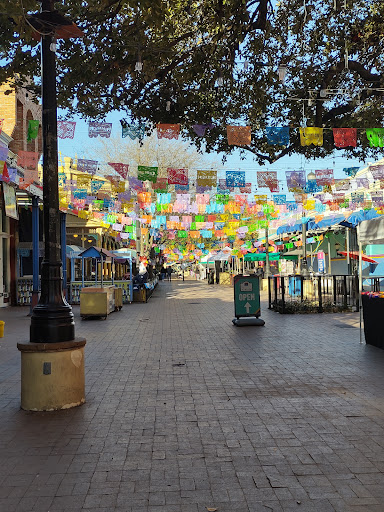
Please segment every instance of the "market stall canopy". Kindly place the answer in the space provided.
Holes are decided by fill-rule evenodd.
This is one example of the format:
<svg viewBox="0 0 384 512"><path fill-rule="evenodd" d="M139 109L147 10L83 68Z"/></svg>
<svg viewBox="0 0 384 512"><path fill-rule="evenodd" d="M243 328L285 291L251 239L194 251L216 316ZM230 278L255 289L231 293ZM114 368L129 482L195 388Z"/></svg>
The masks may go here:
<svg viewBox="0 0 384 512"><path fill-rule="evenodd" d="M209 261L214 261L213 258L214 255L211 253L210 253L206 255L200 259L200 263L207 263Z"/></svg>
<svg viewBox="0 0 384 512"><path fill-rule="evenodd" d="M226 251L220 251L216 254L212 256L214 257L209 260L212 261L227 261L232 258L230 252Z"/></svg>
<svg viewBox="0 0 384 512"><path fill-rule="evenodd" d="M359 244L384 244L384 217L380 217L369 220L362 221L359 225L357 229L358 241Z"/></svg>
<svg viewBox="0 0 384 512"><path fill-rule="evenodd" d="M109 251L116 257L114 258L127 259L134 259L137 257L137 253L136 250L132 250L124 248L120 248L112 251Z"/></svg>
<svg viewBox="0 0 384 512"><path fill-rule="evenodd" d="M106 262L111 261L115 258L115 255L111 252L105 249L92 246L79 254L79 257L84 258L91 258L102 259L106 261Z"/></svg>
<svg viewBox="0 0 384 512"><path fill-rule="evenodd" d="M85 248L74 245L66 245L66 256L70 258L79 258L81 253L85 250L83 249Z"/></svg>
<svg viewBox="0 0 384 512"><path fill-rule="evenodd" d="M361 222L374 219L380 217L380 216L376 211L375 209L371 209L366 211L362 210L358 211L359 212L354 212L344 221L340 223L342 226L349 227L355 227L361 223Z"/></svg>
<svg viewBox="0 0 384 512"><path fill-rule="evenodd" d="M359 252L357 251L349 251L349 253L346 252L348 251L338 251L338 255L339 254L346 256L347 256L348 253L350 258L358 260L359 258ZM363 254L362 255L362 261L368 262L369 263L378 264L378 262L371 258Z"/></svg>

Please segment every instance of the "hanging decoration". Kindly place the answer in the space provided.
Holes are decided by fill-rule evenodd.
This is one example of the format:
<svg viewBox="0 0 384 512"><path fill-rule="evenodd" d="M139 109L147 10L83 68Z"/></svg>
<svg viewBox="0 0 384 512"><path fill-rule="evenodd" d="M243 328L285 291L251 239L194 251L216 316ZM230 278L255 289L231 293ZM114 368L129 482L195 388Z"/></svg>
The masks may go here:
<svg viewBox="0 0 384 512"><path fill-rule="evenodd" d="M93 175L95 174L98 168L98 162L93 160L82 159L78 159L77 162L77 170L83 172Z"/></svg>
<svg viewBox="0 0 384 512"><path fill-rule="evenodd" d="M124 180L127 178L129 170L129 166L128 164L118 163L114 163L108 162L108 166L109 164Z"/></svg>
<svg viewBox="0 0 384 512"><path fill-rule="evenodd" d="M226 183L227 187L244 187L245 185L245 172L243 171L226 171Z"/></svg>
<svg viewBox="0 0 384 512"><path fill-rule="evenodd" d="M217 188L217 192L220 194L227 194L234 191L234 187L229 187L227 184L227 180L225 179L219 179L218 181Z"/></svg>
<svg viewBox="0 0 384 512"><path fill-rule="evenodd" d="M369 165L369 170L375 180L384 180L384 165L371 165L370 167Z"/></svg>
<svg viewBox="0 0 384 512"><path fill-rule="evenodd" d="M301 146L308 146L312 144L318 146L323 146L323 128L313 127L299 127L300 136L300 140Z"/></svg>
<svg viewBox="0 0 384 512"><path fill-rule="evenodd" d="M211 129L215 128L216 125L213 123L209 123L205 124L196 124L192 126L193 129L197 136L204 137L207 130L211 130Z"/></svg>
<svg viewBox="0 0 384 512"><path fill-rule="evenodd" d="M135 177L130 177L128 178L129 186L130 188L136 191L141 191L143 188L143 182Z"/></svg>
<svg viewBox="0 0 384 512"><path fill-rule="evenodd" d="M210 187L215 187L217 183L217 171L211 170L198 170L197 173L197 185L203 187L203 186Z"/></svg>
<svg viewBox="0 0 384 512"><path fill-rule="evenodd" d="M189 184L184 185L180 184L175 184L175 191L177 191L179 193L185 193L189 191Z"/></svg>
<svg viewBox="0 0 384 512"><path fill-rule="evenodd" d="M227 134L228 144L230 145L243 146L247 146L251 145L251 126L233 126L227 125Z"/></svg>
<svg viewBox="0 0 384 512"><path fill-rule="evenodd" d="M167 190L168 185L168 181L167 178L162 178L158 177L156 182L154 183L152 187L155 192Z"/></svg>
<svg viewBox="0 0 384 512"><path fill-rule="evenodd" d="M239 188L241 193L244 194L250 194L252 191L252 184L250 183L245 183L245 186L243 187L240 186Z"/></svg>
<svg viewBox="0 0 384 512"><path fill-rule="evenodd" d="M6 166L7 156L8 158L9 149L6 147L4 147L0 146L0 176L2 176L4 171L4 167Z"/></svg>
<svg viewBox="0 0 384 512"><path fill-rule="evenodd" d="M370 147L384 147L384 128L371 128L366 130L366 134L369 142Z"/></svg>
<svg viewBox="0 0 384 512"><path fill-rule="evenodd" d="M288 146L290 141L289 132L289 127L266 127L266 131L268 143L272 145Z"/></svg>
<svg viewBox="0 0 384 512"><path fill-rule="evenodd" d="M334 174L333 169L325 169L323 170L315 170L316 181L317 185L321 186L332 185L334 182Z"/></svg>
<svg viewBox="0 0 384 512"><path fill-rule="evenodd" d="M286 203L286 195L282 194L280 195L275 195L273 196L273 200L276 205L282 205Z"/></svg>
<svg viewBox="0 0 384 512"><path fill-rule="evenodd" d="M88 188L88 187L90 184L91 180L91 176L85 175L78 175L77 178L76 183L76 187L74 188Z"/></svg>
<svg viewBox="0 0 384 512"><path fill-rule="evenodd" d="M20 150L18 153L18 157L17 162L19 166L25 169L37 169L38 159L39 161L39 156L38 152L24 151ZM8 152L8 148L6 148L7 150Z"/></svg>
<svg viewBox="0 0 384 512"><path fill-rule="evenodd" d="M339 148L356 147L357 143L357 128L333 128L333 133L335 147Z"/></svg>
<svg viewBox="0 0 384 512"><path fill-rule="evenodd" d="M174 139L178 140L180 131L180 124L158 124L156 128L157 128L157 135L158 139L166 138L167 139Z"/></svg>
<svg viewBox="0 0 384 512"><path fill-rule="evenodd" d="M40 124L38 120L29 120L28 123L27 138L27 142L31 142L33 140L37 138L39 131L39 124Z"/></svg>
<svg viewBox="0 0 384 512"><path fill-rule="evenodd" d="M109 138L111 134L112 127L112 123L98 122L89 122L88 127L88 136L91 138L95 138L99 136L105 138Z"/></svg>
<svg viewBox="0 0 384 512"><path fill-rule="evenodd" d="M77 122L69 121L58 121L57 124L57 132L58 138L65 139L65 138L72 139L74 138L76 123Z"/></svg>
<svg viewBox="0 0 384 512"><path fill-rule="evenodd" d="M306 179L305 172L303 171L286 171L286 178L288 190L291 192L298 192L303 191L306 185Z"/></svg>
<svg viewBox="0 0 384 512"><path fill-rule="evenodd" d="M168 180L168 184L188 185L188 169L184 169L168 168L167 170Z"/></svg>
<svg viewBox="0 0 384 512"><path fill-rule="evenodd" d="M382 205L383 203L383 191L381 190L379 191L372 191L370 192L372 203L376 205Z"/></svg>
<svg viewBox="0 0 384 512"><path fill-rule="evenodd" d="M261 205L267 202L268 198L268 196L266 195L254 195L255 203Z"/></svg>
<svg viewBox="0 0 384 512"><path fill-rule="evenodd" d="M38 171L36 166L36 169L24 169L24 176L20 179L19 184L19 188L23 190L27 188L35 182L38 182Z"/></svg>
<svg viewBox="0 0 384 512"><path fill-rule="evenodd" d="M154 184L157 180L158 172L158 167L140 166L138 166L138 179L142 181L150 181Z"/></svg>
<svg viewBox="0 0 384 512"><path fill-rule="evenodd" d="M129 125L125 124L121 121L120 120L122 127L122 138L126 138L128 135L128 137L133 140L138 139L140 140L144 138L145 132L146 127L145 124L141 124Z"/></svg>
<svg viewBox="0 0 384 512"><path fill-rule="evenodd" d="M343 172L348 176L353 177L356 175L359 170L359 167L351 167L347 168L343 168Z"/></svg>
<svg viewBox="0 0 384 512"><path fill-rule="evenodd" d="M257 171L257 181L258 187L263 188L269 188L271 192L279 192L279 185L277 177L277 172L275 171Z"/></svg>

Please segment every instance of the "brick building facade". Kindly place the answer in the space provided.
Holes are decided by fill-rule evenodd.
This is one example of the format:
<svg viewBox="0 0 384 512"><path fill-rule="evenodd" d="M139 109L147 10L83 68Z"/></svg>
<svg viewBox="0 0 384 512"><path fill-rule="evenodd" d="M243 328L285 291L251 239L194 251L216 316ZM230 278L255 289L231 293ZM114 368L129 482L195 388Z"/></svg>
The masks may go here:
<svg viewBox="0 0 384 512"><path fill-rule="evenodd" d="M34 101L32 94L25 89L20 88L16 89L11 88L9 84L2 84L0 87L0 118L4 119L3 124L3 131L13 139L9 145L9 149L16 154L21 150L28 151L42 152L42 142L41 123L42 107ZM39 120L40 124L38 137L30 142L27 142L28 120ZM12 91L8 94L6 93Z"/></svg>

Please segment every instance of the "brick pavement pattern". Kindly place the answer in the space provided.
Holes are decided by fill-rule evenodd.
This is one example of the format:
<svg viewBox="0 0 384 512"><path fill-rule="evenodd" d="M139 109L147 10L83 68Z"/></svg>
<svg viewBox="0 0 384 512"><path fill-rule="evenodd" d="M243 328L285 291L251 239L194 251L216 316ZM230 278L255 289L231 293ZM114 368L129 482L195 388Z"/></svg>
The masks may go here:
<svg viewBox="0 0 384 512"><path fill-rule="evenodd" d="M86 337L86 404L74 409L48 413L33 413L20 410L20 356L15 343L28 338L29 321L26 308L0 310L0 318L6 321L4 338L0 340L0 512L26 511L53 512L199 512L320 511L384 512L384 351L359 343L358 319L356 314L318 315L280 315L261 308L266 327L234 327L231 321L233 317L233 293L230 287L208 286L206 282L161 282L148 304L130 304L104 320L80 321L78 307L74 307L77 335Z"/></svg>

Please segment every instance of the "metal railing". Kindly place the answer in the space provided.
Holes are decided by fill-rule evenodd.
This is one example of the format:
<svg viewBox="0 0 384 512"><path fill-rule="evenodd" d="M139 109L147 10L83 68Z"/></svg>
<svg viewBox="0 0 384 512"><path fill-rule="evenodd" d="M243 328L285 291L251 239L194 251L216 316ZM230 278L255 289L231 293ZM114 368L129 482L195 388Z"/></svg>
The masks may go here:
<svg viewBox="0 0 384 512"><path fill-rule="evenodd" d="M268 294L269 308L282 314L291 313L313 313L334 312L358 310L359 306L358 287L358 280L357 276L347 275L326 275L306 277L299 275L279 276L272 276L268 278Z"/></svg>
<svg viewBox="0 0 384 512"><path fill-rule="evenodd" d="M368 291L377 292L384 291L384 276L380 276L368 277L363 276L362 287L362 291Z"/></svg>

